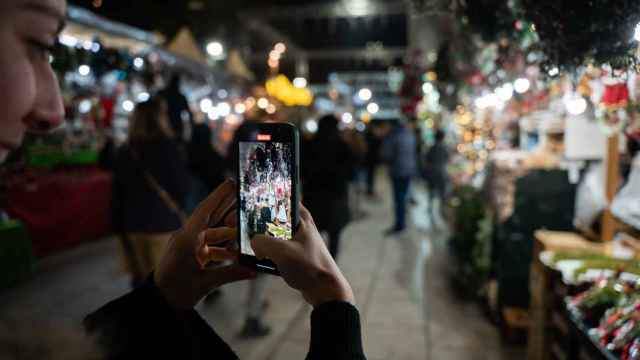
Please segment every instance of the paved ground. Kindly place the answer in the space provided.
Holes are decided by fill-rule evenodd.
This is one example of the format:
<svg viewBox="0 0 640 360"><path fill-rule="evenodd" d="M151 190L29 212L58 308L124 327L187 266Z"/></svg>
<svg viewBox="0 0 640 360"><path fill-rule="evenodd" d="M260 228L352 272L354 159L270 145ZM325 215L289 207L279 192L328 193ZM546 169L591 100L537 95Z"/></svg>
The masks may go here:
<svg viewBox="0 0 640 360"><path fill-rule="evenodd" d="M412 208L413 228L401 237L385 238L381 232L391 224L391 206L386 182L379 181L380 200L366 200L362 207L368 216L349 225L345 232L339 263L353 287L363 320L363 336L366 353L371 360L446 359L524 359L523 349L505 349L501 344L497 330L484 318L476 304L458 300L451 291L446 278L447 258L443 249L445 235L442 227L429 224L423 192L415 191L418 204ZM40 261L36 276L28 283L16 289L0 294L0 316L27 317L57 321L78 322L84 315L128 290L127 277L119 271L116 242L114 238L107 238ZM273 328L273 334L260 340L240 340L235 337L243 322L247 291L247 284L236 284L225 287L223 296L213 305L198 305L200 312L232 346L242 359L303 359L308 348L310 309L298 294L288 288L281 279L273 277L269 282L267 298L270 304L266 312L266 320Z"/></svg>

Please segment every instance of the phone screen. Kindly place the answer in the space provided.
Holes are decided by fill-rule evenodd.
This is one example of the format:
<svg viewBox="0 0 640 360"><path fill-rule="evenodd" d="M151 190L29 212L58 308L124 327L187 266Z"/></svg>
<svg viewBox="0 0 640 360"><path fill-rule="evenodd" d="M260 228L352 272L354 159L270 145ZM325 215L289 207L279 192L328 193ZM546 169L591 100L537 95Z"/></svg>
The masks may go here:
<svg viewBox="0 0 640 360"><path fill-rule="evenodd" d="M246 255L255 256L250 241L254 235L263 234L285 240L290 240L292 236L292 196L293 144L288 142L256 141L247 142L239 141L239 150L240 222L240 248L242 254Z"/></svg>

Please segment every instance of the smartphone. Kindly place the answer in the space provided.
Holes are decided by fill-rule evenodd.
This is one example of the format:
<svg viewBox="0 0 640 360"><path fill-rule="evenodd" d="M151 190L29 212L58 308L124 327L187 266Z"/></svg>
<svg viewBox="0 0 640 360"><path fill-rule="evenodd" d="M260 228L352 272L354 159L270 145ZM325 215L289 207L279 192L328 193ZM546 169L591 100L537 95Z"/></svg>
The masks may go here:
<svg viewBox="0 0 640 360"><path fill-rule="evenodd" d="M237 148L237 169L238 238L241 263L257 271L280 275L277 267L270 259L257 259L251 245L251 240L255 235L264 234L286 241L290 241L298 224L299 145L299 133L294 125L286 123L261 123L240 135Z"/></svg>

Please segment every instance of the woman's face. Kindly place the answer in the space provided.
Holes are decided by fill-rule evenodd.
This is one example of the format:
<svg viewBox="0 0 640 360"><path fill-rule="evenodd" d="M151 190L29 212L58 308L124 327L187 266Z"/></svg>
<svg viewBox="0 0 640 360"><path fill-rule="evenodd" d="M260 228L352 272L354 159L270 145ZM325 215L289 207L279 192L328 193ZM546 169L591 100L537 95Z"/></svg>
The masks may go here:
<svg viewBox="0 0 640 360"><path fill-rule="evenodd" d="M58 126L63 120L64 110L56 77L49 63L50 52L64 23L66 0L0 0L0 94L2 94L2 104L0 108L0 164L4 161L11 150L19 147L27 130L42 132Z"/></svg>

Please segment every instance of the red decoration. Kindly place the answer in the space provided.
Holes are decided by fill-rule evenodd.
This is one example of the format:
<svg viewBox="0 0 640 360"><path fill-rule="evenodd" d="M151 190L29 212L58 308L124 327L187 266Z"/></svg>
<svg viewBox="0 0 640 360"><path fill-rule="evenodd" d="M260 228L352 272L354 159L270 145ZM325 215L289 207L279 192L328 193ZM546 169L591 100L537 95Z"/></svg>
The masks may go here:
<svg viewBox="0 0 640 360"><path fill-rule="evenodd" d="M626 107L628 103L629 97L629 91L626 83L615 83L617 84L605 85L604 91L601 103L605 108L613 108Z"/></svg>

